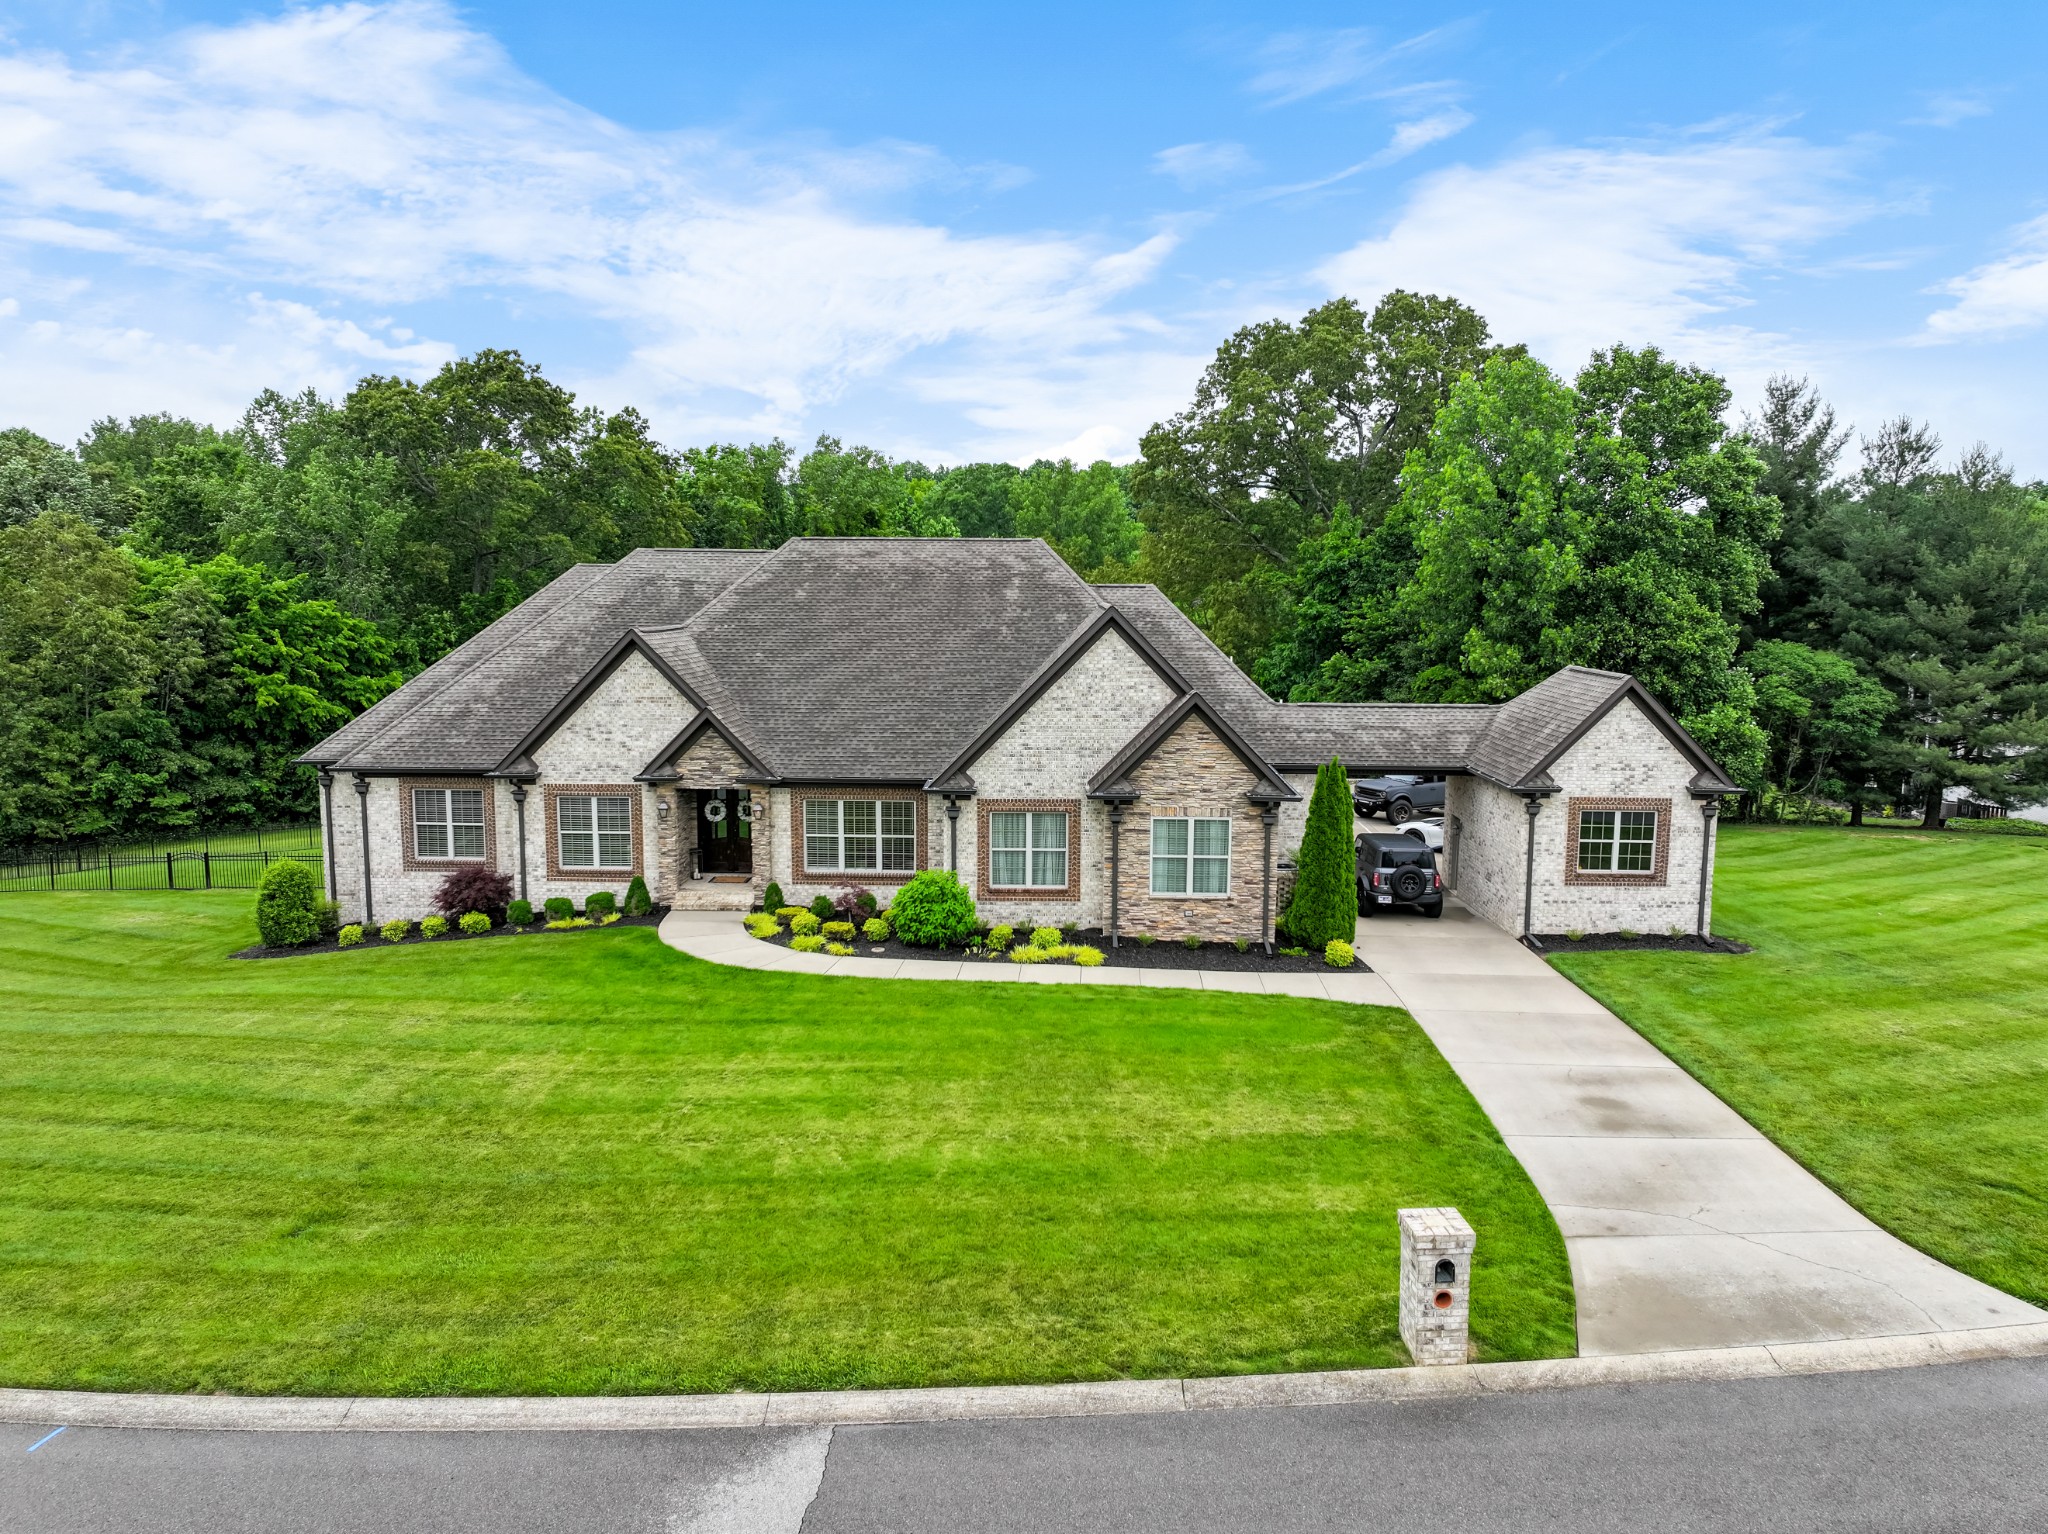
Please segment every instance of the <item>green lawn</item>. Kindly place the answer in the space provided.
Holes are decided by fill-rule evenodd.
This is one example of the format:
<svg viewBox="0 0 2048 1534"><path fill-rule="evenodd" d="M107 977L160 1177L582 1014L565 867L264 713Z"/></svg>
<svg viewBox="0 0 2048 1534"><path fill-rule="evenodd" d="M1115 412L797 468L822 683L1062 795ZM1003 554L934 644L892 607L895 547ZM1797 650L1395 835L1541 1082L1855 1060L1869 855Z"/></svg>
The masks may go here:
<svg viewBox="0 0 2048 1534"><path fill-rule="evenodd" d="M1557 966L1608 1004L1873 1220L1932 1255L2028 1301L2048 1305L2048 840L1917 832L1724 827L1716 884L1716 931L1757 945L1757 953L1739 957L1647 953L1565 954Z"/></svg>
<svg viewBox="0 0 2048 1534"><path fill-rule="evenodd" d="M0 903L0 1384L294 1393L615 1393L1055 1380L1387 1365L1406 1361L1395 1334L1396 1206L1457 1204L1480 1230L1474 1330L1485 1357L1556 1356L1575 1346L1568 1265L1551 1217L1480 1111L1404 1013L1315 1002L1173 991L834 980L714 968L663 948L647 928L243 963L223 956L254 938L245 893L17 896Z"/></svg>

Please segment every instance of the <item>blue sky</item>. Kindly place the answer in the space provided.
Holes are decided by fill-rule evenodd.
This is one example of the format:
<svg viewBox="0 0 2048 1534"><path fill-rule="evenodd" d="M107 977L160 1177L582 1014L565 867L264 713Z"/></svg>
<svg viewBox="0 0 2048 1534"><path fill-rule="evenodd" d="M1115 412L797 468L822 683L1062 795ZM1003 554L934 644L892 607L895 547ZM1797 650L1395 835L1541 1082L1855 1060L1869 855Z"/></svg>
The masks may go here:
<svg viewBox="0 0 2048 1534"><path fill-rule="evenodd" d="M1132 456L1144 427L1183 404L1215 344L1241 323L1401 286L1456 294L1566 373L1602 343L1654 343L1726 373L1742 406L1774 371L1808 375L1863 430L1901 411L1929 419L1955 450L1984 438L2027 474L2048 475L2040 383L2048 345L2048 172L2043 171L2048 8L2015 5L1417 6L752 6L679 4L250 6L0 1L0 419L71 439L96 415L162 408L224 422L261 386L339 392L364 371L419 373L480 346L514 346L594 404L640 406L669 443L832 434L924 459Z"/></svg>

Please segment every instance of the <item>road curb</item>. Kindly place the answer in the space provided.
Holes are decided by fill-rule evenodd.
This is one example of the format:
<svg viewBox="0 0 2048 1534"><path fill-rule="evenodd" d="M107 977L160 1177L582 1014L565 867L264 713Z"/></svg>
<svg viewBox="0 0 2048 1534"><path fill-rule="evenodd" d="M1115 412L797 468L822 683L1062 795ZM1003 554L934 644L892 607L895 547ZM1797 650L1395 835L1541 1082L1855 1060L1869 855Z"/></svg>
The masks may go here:
<svg viewBox="0 0 2048 1534"><path fill-rule="evenodd" d="M1873 1371L1985 1360L2048 1357L2048 1322L2017 1326L1875 1338L1489 1364L1055 1385L677 1396L465 1398L275 1398L0 1389L0 1421L19 1424L230 1431L626 1431L865 1425L943 1421L1057 1418L1399 1402L1591 1387Z"/></svg>

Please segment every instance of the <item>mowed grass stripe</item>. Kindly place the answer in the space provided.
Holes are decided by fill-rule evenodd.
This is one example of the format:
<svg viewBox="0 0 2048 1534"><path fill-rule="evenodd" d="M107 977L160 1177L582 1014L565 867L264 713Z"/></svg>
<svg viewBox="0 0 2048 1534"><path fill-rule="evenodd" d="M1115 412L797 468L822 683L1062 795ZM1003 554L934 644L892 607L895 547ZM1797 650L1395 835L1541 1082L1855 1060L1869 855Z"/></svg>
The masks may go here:
<svg viewBox="0 0 2048 1534"><path fill-rule="evenodd" d="M1716 884L1716 930L1758 946L1748 957L1631 953L1562 955L1558 964L1877 1223L1933 1256L2030 1302L2048 1305L2048 840L1892 831L1724 827Z"/></svg>
<svg viewBox="0 0 2048 1534"><path fill-rule="evenodd" d="M645 929L246 963L223 956L250 939L247 895L43 896L0 905L0 1380L19 1385L321 1393L593 1393L985 1383L1395 1364L1396 1207L1457 1203L1482 1232L1474 1332L1487 1358L1553 1356L1574 1350L1568 1265L1549 1213L1474 1103L1404 1013L1326 1003L1202 993L844 981L716 968L668 951Z"/></svg>

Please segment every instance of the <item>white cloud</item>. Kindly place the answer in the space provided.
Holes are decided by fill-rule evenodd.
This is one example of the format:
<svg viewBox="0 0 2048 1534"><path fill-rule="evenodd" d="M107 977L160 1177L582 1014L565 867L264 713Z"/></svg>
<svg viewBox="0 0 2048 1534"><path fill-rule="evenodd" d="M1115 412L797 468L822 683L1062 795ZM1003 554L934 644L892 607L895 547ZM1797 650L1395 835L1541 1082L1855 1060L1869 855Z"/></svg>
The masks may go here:
<svg viewBox="0 0 2048 1534"><path fill-rule="evenodd" d="M1690 358L1739 371L1773 358L1771 366L1798 366L1798 355L1782 341L1719 318L1747 303L1745 280L1850 224L1869 210L1844 192L1841 154L1793 139L1761 133L1645 146L1539 149L1482 169L1455 167L1420 179L1389 230L1324 262L1317 274L1329 288L1368 298L1396 286L1453 294L1479 309L1502 339L1525 341L1547 361L1570 372L1596 347L1621 341L1683 347Z"/></svg>
<svg viewBox="0 0 2048 1534"><path fill-rule="evenodd" d="M1990 115L1993 109L1990 92L1982 90L1957 90L1926 93L1923 113L1906 121L1914 125L1944 128L1953 127L1966 120Z"/></svg>
<svg viewBox="0 0 2048 1534"><path fill-rule="evenodd" d="M1382 47L1371 28L1352 28L1292 31L1273 35L1258 50L1261 67L1249 83L1249 89L1272 105L1284 105L1329 93L1355 98L1440 95L1456 90L1449 82L1395 83L1389 78L1416 56L1460 38L1470 28L1467 22L1455 22Z"/></svg>
<svg viewBox="0 0 2048 1534"><path fill-rule="evenodd" d="M59 367L58 395L85 395L105 384L115 360L156 389L153 408L203 409L211 395L343 378L362 365L424 371L454 350L446 340L402 335L365 317L400 306L482 298L611 332L618 358L583 381L612 403L641 402L675 435L721 420L796 432L812 409L924 353L964 380L962 404L1006 421L1009 450L1023 456L1092 428L1022 409L1037 393L1016 358L1079 364L1118 345L1158 346L1155 323L1125 305L1174 248L1165 234L1124 247L1059 233L970 236L869 208L877 199L919 183L1013 184L1014 167L959 168L919 145L774 152L709 134L638 134L551 94L518 71L495 43L435 0L292 9L274 17L177 33L145 54L83 64L51 53L0 55L0 280L17 267L42 281L0 281L22 303L21 324L0 333L0 412L47 417L53 394L25 364ZM28 320L56 326L73 350L30 343ZM59 303L55 271L85 290Z"/></svg>
<svg viewBox="0 0 2048 1534"><path fill-rule="evenodd" d="M1153 171L1171 177L1187 188L1229 180L1256 168L1256 162L1243 145L1231 142L1210 143L1198 142L1174 146L1158 151L1153 158Z"/></svg>
<svg viewBox="0 0 2048 1534"><path fill-rule="evenodd" d="M2013 234L2011 253L1937 286L1933 291L1953 296L1958 302L1927 317L1921 340L1928 342L1947 342L2009 335L2048 323L2048 214L2020 226Z"/></svg>

